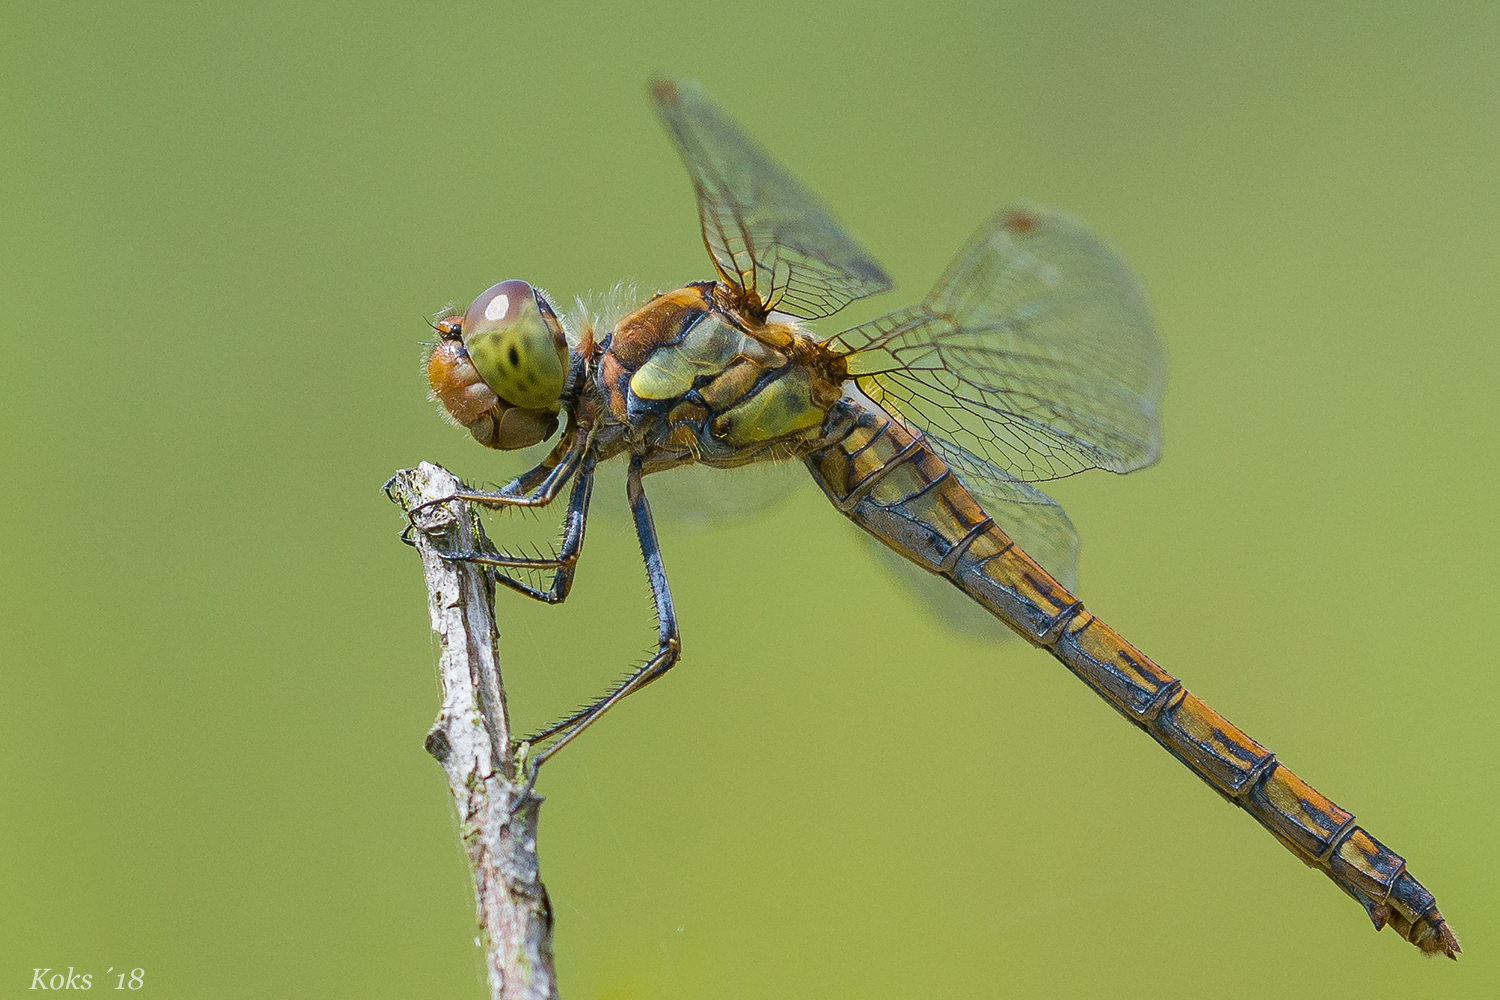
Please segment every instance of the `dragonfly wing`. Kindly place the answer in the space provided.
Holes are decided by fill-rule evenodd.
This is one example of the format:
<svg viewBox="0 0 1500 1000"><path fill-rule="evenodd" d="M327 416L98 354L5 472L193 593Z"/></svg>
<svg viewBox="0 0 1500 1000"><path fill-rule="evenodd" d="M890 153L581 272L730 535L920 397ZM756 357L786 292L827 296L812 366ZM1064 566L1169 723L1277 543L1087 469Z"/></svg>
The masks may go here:
<svg viewBox="0 0 1500 1000"><path fill-rule="evenodd" d="M653 516L659 527L674 532L700 533L729 525L745 525L772 515L812 484L805 467L798 461L763 461L727 470L696 464L685 465L651 475L647 481ZM596 504L593 514L605 523L617 519L629 524L632 516L626 506L614 503L608 498L624 496L625 462L613 461L600 464L595 484Z"/></svg>
<svg viewBox="0 0 1500 1000"><path fill-rule="evenodd" d="M653 512L663 520L693 531L703 531L723 524L744 524L773 513L802 492L811 482L802 463L782 460L757 462L731 469L722 469L696 464L675 468L652 477L649 484Z"/></svg>
<svg viewBox="0 0 1500 1000"><path fill-rule="evenodd" d="M846 354L851 377L876 403L996 469L1009 470L1010 481L1043 482L1095 467L1125 473L1154 463L1160 448L1158 409L1164 381L1164 362L1142 291L1126 265L1078 222L1060 213L1025 205L1000 212L973 236L924 302L843 332L828 343Z"/></svg>
<svg viewBox="0 0 1500 1000"><path fill-rule="evenodd" d="M656 109L685 164L695 189L704 241L723 280L738 292L745 307L761 316L773 309L807 320L830 315L852 300L890 289L891 280L869 252L844 231L821 202L709 100L694 82L657 80L650 89Z"/></svg>

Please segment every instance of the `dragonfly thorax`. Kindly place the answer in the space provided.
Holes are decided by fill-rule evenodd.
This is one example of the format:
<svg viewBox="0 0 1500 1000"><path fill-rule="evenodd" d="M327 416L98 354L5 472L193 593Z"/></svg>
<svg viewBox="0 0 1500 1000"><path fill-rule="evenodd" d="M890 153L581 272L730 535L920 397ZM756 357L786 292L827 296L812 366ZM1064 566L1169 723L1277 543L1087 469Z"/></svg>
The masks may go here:
<svg viewBox="0 0 1500 1000"><path fill-rule="evenodd" d="M841 380L832 369L837 366L814 340L792 323L754 323L716 303L714 283L702 283L658 296L618 323L599 368L608 420L640 431L643 445L664 449L710 465L736 466L774 454L780 457L801 453L800 445L817 437L829 408L841 396Z"/></svg>

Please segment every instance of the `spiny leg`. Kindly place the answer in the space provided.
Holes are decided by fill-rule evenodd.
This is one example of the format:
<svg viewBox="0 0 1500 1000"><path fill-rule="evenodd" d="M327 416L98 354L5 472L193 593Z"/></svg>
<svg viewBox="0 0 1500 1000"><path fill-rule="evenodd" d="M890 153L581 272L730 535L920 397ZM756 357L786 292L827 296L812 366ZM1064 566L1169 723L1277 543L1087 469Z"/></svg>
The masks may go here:
<svg viewBox="0 0 1500 1000"><path fill-rule="evenodd" d="M557 554L552 558L515 556L494 550L448 555L443 556L451 560L471 562L486 566L495 582L519 593L548 604L562 603L569 593L583 542L595 471L596 456L591 452L583 458L570 498ZM502 569L556 570L551 585L546 589L536 588L501 571Z"/></svg>
<svg viewBox="0 0 1500 1000"><path fill-rule="evenodd" d="M662 563L657 537L648 502L643 489L640 458L632 456L627 477L627 492L653 597L658 625L658 645L656 653L607 694L590 705L534 734L525 741L529 746L549 738L553 741L528 761L527 768L533 777L540 766L618 702L664 674L678 661L680 654L680 637L668 583Z"/></svg>
<svg viewBox="0 0 1500 1000"><path fill-rule="evenodd" d="M453 501L464 501L495 509L507 507L537 508L550 504L579 466L583 457L589 451L587 431L570 429L543 461L496 491L460 490L449 496L425 502L409 510L407 534L413 529L417 515L429 508Z"/></svg>

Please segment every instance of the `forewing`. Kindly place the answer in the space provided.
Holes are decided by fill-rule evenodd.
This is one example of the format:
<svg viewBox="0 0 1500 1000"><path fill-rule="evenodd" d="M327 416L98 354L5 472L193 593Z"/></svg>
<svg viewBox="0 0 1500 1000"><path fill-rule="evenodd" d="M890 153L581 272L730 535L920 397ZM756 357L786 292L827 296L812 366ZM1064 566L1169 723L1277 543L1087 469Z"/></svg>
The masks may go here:
<svg viewBox="0 0 1500 1000"><path fill-rule="evenodd" d="M704 241L723 280L738 292L747 308L762 315L773 309L808 320L833 314L852 300L890 289L892 281L868 252L843 230L820 201L702 94L694 82L658 80L650 88L656 110L684 161L695 188Z"/></svg>
<svg viewBox="0 0 1500 1000"><path fill-rule="evenodd" d="M850 373L862 390L880 405L995 470L1006 470L1010 481L1043 482L1095 467L1125 473L1153 463L1160 452L1158 410L1164 379L1164 363L1144 296L1127 265L1076 221L1058 212L1027 206L1001 211L973 236L924 302L838 334L828 345L847 354ZM980 483L966 477L966 485L976 491Z"/></svg>

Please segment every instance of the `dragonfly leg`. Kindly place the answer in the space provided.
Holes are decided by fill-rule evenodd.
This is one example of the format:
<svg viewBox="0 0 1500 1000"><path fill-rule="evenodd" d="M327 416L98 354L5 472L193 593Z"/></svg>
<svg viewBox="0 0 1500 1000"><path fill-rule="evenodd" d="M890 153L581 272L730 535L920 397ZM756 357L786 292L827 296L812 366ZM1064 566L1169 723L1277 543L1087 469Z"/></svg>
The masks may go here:
<svg viewBox="0 0 1500 1000"><path fill-rule="evenodd" d="M529 597L550 604L560 603L566 599L572 585L576 564L582 548L595 470L596 457L591 453L584 458L575 481L564 522L562 537L555 557L538 557L516 556L494 550L454 554L442 553L447 559L474 563L488 567L491 577L496 583ZM546 590L535 587L504 572L506 568L555 572L551 584Z"/></svg>
<svg viewBox="0 0 1500 1000"><path fill-rule="evenodd" d="M534 780L536 769L622 699L664 675L680 658L680 638L670 590L663 566L650 508L643 489L640 458L632 457L627 477L627 492L652 592L658 625L658 644L656 653L604 696L588 706L528 737L524 742L528 745L550 740L547 746L527 760L527 770Z"/></svg>
<svg viewBox="0 0 1500 1000"><path fill-rule="evenodd" d="M583 457L588 452L586 431L580 430L564 437L542 462L496 491L460 490L449 496L425 502L408 510L408 526L402 537L408 543L418 515L429 508L453 501L463 501L495 509L510 507L538 508L550 504L579 467Z"/></svg>

